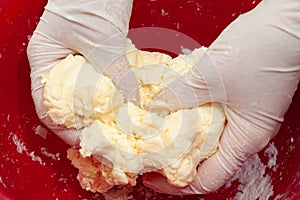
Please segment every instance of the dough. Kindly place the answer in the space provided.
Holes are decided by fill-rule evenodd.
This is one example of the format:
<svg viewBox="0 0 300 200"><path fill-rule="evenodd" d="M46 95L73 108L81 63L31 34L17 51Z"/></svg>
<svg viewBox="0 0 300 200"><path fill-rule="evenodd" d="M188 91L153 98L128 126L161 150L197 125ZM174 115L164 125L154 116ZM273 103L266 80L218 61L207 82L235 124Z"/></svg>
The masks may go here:
<svg viewBox="0 0 300 200"><path fill-rule="evenodd" d="M224 128L225 116L221 106L217 104L208 104L192 109L179 110L163 118L144 109L145 105L155 97L164 87L187 71L202 57L206 50L205 48L196 49L191 55L181 55L174 59L167 55L161 53L141 51L131 47L127 55L130 66L134 71L140 85L141 108L129 102L125 105L123 96L115 87L110 78L96 72L90 64L81 56L69 55L54 68L50 72L43 80L45 84L44 96L45 100L44 105L48 108L48 113L54 124L72 128L82 129L79 148L72 148L68 154L73 163L80 171L78 178L83 188L88 190L104 192L114 185L128 185L132 186L136 184L137 175L152 171L156 171L167 177L169 183L177 187L184 187L191 183L196 174L196 169L199 163L210 156L217 150L219 138ZM99 189L95 185L96 178L108 185ZM88 179L82 178L88 174ZM90 166L91 171L85 166ZM80 163L86 167L80 167Z"/></svg>

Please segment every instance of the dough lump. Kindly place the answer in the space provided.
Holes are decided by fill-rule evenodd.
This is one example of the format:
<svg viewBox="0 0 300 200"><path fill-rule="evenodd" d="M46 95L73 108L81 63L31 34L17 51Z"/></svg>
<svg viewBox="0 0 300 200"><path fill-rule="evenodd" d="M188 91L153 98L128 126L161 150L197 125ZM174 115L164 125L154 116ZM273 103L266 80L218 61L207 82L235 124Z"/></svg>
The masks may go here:
<svg viewBox="0 0 300 200"><path fill-rule="evenodd" d="M164 88L171 82L189 70L203 55L207 51L204 47L195 50L189 55L181 55L173 59L164 53L141 51L131 47L127 54L128 61L135 74L140 85L140 96L141 102L139 107L131 103L125 103L122 95L115 87L110 78L96 72L92 66L80 55L69 55L50 71L43 81L45 85L44 93L45 105L48 110L48 114L54 124L70 128L82 129L80 136L80 146L69 149L68 156L72 161L73 165L79 169L78 178L83 188L93 191L104 192L115 185L135 185L137 176L146 172L156 171L167 177L169 183L177 187L185 187L191 183L196 174L196 169L199 163L213 154L218 149L218 142L224 128L225 116L221 106L217 104L207 104L196 108L180 110L162 118L144 109L145 105L149 102ZM99 189L99 181L105 183Z"/></svg>

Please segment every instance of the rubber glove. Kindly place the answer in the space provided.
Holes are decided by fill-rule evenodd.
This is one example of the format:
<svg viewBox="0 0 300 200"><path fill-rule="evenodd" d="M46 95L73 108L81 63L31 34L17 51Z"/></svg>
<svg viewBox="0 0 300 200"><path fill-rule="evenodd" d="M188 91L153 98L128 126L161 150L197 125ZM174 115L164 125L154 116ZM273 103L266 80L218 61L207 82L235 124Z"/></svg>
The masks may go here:
<svg viewBox="0 0 300 200"><path fill-rule="evenodd" d="M43 85L41 81L44 75L48 74L51 69L69 54L81 54L93 65L98 72L102 72L113 80L116 86L124 95L126 100L138 102L138 84L133 73L130 69L125 54L125 40L128 29L132 6L132 0L91 0L87 1L79 0L49 0L39 23L30 40L27 51L31 69L32 94L38 117L60 137L67 143L72 145L78 143L78 132L74 129L66 129L53 125L47 114L47 110L43 104L44 100L43 95Z"/></svg>
<svg viewBox="0 0 300 200"><path fill-rule="evenodd" d="M158 192L176 195L209 193L216 190L226 183L237 171L246 159L266 146L269 141L278 131L281 123L284 119L284 115L288 109L298 85L300 76L300 5L298 0L264 0L253 10L240 16L225 29L209 48L206 55L187 73L169 85L167 89L161 92L148 108L154 110L173 111L183 108L191 108L209 102L218 102L222 104L227 118L227 124L220 140L218 151L198 166L196 179L190 185L184 188L176 188L169 185L164 177L156 173L144 174L142 183Z"/></svg>

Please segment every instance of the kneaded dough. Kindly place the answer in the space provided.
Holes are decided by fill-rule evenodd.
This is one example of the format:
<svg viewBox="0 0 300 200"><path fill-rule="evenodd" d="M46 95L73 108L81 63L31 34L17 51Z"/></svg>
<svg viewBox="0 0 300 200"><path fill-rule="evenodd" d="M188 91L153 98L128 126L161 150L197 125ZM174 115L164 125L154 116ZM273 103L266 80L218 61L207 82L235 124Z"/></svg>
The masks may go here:
<svg viewBox="0 0 300 200"><path fill-rule="evenodd" d="M202 57L206 50L204 47L195 50L189 55L181 55L174 59L163 53L140 51L131 46L130 50L127 54L128 61L135 74L140 85L140 92L141 106L139 107L131 103L125 103L122 95L115 87L110 78L96 72L92 66L80 55L69 55L49 72L43 81L45 85L44 93L45 105L48 110L48 114L54 124L72 128L82 129L80 136L80 144L79 151L82 158L92 157L103 163L107 163L108 168L102 166L99 170L103 178L110 186L117 185L135 185L137 175L152 171L156 171L167 177L169 183L177 187L184 187L192 182L196 174L196 169L199 163L210 156L217 150L219 139L224 128L225 116L221 106L217 104L207 104L196 108L180 110L162 118L144 109L145 105L150 101L164 88L171 82L186 72Z"/></svg>

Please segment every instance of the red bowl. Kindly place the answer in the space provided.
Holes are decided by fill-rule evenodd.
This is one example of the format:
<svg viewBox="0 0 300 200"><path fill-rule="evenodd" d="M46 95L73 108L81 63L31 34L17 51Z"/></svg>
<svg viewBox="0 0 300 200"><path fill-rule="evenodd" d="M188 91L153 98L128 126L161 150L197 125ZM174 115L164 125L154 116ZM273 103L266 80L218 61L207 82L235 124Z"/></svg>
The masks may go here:
<svg viewBox="0 0 300 200"><path fill-rule="evenodd" d="M43 126L36 116L30 89L30 71L26 53L28 41L39 20L46 1L26 0L28 1L2 0L0 4L0 25L1 29L0 36L0 65L1 69L0 78L0 178L0 199L103 199L102 195L92 193L82 190L76 178L77 171L66 158L66 149L69 147L53 134L49 133L46 140L36 134L36 127ZM300 111L300 92L299 88L294 97L293 102L285 116L285 120L277 136L271 141L269 146L260 152L257 157L253 157L241 171L237 177L216 192L208 195L197 195L186 197L180 197L158 194L151 190L144 187L139 179L138 185L129 191L133 199L229 199L233 198L256 199L257 195L262 195L262 191L270 195L272 199L290 199L299 197L300 193ZM204 46L208 46L220 33L227 25L239 15L255 7L260 2L255 0L225 1L201 0L182 1L176 0L135 0L130 28L149 27L162 27L183 33ZM172 41L172 46L180 52L182 47L195 48L179 41ZM143 38L131 35L133 41L139 47L143 47ZM256 174L252 174L255 170Z"/></svg>

